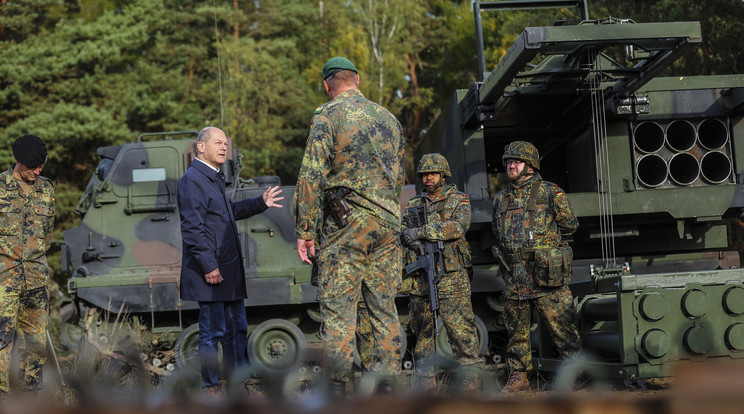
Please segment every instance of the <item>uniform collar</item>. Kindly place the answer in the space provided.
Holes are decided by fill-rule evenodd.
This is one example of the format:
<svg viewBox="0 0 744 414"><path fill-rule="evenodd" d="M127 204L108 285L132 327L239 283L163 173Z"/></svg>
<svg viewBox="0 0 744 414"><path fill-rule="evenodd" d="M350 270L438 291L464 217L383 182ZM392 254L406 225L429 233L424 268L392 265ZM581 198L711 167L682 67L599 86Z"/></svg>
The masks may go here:
<svg viewBox="0 0 744 414"><path fill-rule="evenodd" d="M17 180L13 173L13 167L11 166L7 172L5 179L5 184L7 189L10 190L19 191L25 195L25 193L20 190L20 185ZM39 192L43 191L40 181L43 178L39 175L36 180L31 185L31 190Z"/></svg>
<svg viewBox="0 0 744 414"><path fill-rule="evenodd" d="M354 96L359 96L364 97L364 96L361 91L357 88L349 90L348 90L341 93L336 96L332 101L339 100L337 99L342 99Z"/></svg>
<svg viewBox="0 0 744 414"><path fill-rule="evenodd" d="M426 198L432 202L440 200L447 197L452 193L458 190L455 184L445 184L445 185L440 193L436 198L432 199L428 198L428 193L424 192L423 191L422 196Z"/></svg>
<svg viewBox="0 0 744 414"><path fill-rule="evenodd" d="M536 181L543 180L538 172L535 172L532 176L523 181L518 183L516 182L510 182L510 187L515 188L521 188L530 184Z"/></svg>

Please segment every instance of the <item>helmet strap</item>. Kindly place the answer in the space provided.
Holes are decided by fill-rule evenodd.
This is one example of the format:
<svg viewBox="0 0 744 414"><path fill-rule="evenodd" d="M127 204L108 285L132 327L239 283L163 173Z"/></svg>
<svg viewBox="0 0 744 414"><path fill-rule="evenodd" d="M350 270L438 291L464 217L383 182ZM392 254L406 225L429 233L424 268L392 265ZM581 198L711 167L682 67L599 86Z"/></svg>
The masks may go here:
<svg viewBox="0 0 744 414"><path fill-rule="evenodd" d="M436 191L443 187L444 185L444 174L442 173L440 173L440 179L438 183L434 186L433 190Z"/></svg>
<svg viewBox="0 0 744 414"><path fill-rule="evenodd" d="M530 163L525 161L525 165L521 172L511 181L518 181L522 176L529 177L527 176L532 176L535 174L534 170L533 172L529 172L529 167L531 167Z"/></svg>

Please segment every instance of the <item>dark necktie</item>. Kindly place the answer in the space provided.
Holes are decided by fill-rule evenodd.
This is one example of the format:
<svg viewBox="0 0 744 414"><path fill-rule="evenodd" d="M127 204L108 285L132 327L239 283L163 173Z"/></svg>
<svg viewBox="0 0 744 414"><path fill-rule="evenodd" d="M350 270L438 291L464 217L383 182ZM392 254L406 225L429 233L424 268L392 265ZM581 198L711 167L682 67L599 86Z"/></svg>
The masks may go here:
<svg viewBox="0 0 744 414"><path fill-rule="evenodd" d="M223 195L224 197L225 193L225 176L223 172L219 170L216 173L216 180L220 189L220 191Z"/></svg>

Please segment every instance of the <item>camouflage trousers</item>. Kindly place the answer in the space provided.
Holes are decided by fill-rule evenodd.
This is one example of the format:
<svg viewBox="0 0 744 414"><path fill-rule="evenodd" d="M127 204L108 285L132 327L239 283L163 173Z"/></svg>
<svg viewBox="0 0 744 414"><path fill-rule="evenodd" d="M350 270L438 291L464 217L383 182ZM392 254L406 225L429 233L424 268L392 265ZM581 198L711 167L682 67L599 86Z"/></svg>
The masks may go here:
<svg viewBox="0 0 744 414"><path fill-rule="evenodd" d="M439 300L439 315L444 326L440 326L440 336L442 328L446 329L447 339L456 362L461 366L481 369L485 367L485 362L479 355L479 338L470 296L463 296L459 297L444 297ZM435 348L435 332L430 300L428 296L411 295L409 299L410 327L416 338L416 345L414 350L415 368L415 374L418 382L432 382L431 378L437 374L438 368L434 362Z"/></svg>
<svg viewBox="0 0 744 414"><path fill-rule="evenodd" d="M507 364L509 371L529 371L532 367L530 332L532 308L535 308L545 324L561 357L565 359L579 352L580 348L580 341L577 324L577 317L569 287L564 286L555 292L538 298L522 300L507 299L505 304L506 326L509 337L506 350L507 356Z"/></svg>
<svg viewBox="0 0 744 414"><path fill-rule="evenodd" d="M48 293L46 287L26 291L22 290L0 290L0 391L8 392L10 388L11 357L18 353L12 349L17 345L25 345L25 352L22 357L23 367L22 386L28 390L39 390L42 380L42 368L46 359L46 348L48 312Z"/></svg>
<svg viewBox="0 0 744 414"><path fill-rule="evenodd" d="M373 352L374 337L372 325L367 305L364 301L360 301L357 308L357 322L356 333L357 349L359 356L361 367L364 369L370 366L373 360L372 350Z"/></svg>
<svg viewBox="0 0 744 414"><path fill-rule="evenodd" d="M326 220L323 227L324 243L318 254L318 279L321 326L320 332L324 351L324 364L332 379L339 381L350 381L353 371L353 352L356 345L357 307L362 297L367 306L373 339L370 363L365 369L372 373L383 375L394 375L398 373L401 356L401 343L398 314L395 304L395 297L401 281L401 248L397 231L383 226L374 219L358 210L354 210L345 228L338 229L332 220Z"/></svg>

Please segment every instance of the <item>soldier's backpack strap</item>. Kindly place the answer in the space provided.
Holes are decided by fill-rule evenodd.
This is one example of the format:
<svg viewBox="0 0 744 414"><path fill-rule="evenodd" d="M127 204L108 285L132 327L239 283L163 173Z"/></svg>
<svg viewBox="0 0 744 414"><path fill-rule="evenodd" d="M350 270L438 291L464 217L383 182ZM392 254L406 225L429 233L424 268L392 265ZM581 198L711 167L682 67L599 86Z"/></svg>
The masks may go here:
<svg viewBox="0 0 744 414"><path fill-rule="evenodd" d="M528 229L529 241L528 239L529 246L533 246L535 243L534 237L533 230L535 223L535 216L537 207L537 198L541 183L541 181L537 181L531 184L530 194L526 204L526 209L528 213Z"/></svg>
<svg viewBox="0 0 744 414"><path fill-rule="evenodd" d="M511 194L507 191L503 191L495 196L500 198L499 206L500 224L500 233L499 237L503 237L500 235L504 235L506 231L505 225L506 221L506 214L508 210L508 207L511 201ZM505 195L503 197L499 197L500 193Z"/></svg>

